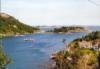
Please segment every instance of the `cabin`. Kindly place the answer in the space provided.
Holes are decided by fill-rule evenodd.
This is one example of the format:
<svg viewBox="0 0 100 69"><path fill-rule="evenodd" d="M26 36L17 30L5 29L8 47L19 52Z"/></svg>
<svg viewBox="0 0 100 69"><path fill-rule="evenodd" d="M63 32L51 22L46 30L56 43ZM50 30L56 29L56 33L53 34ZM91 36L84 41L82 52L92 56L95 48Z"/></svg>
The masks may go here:
<svg viewBox="0 0 100 69"><path fill-rule="evenodd" d="M78 42L79 47L82 48L82 47L85 48L92 48L92 42L90 41L83 41L85 40Z"/></svg>
<svg viewBox="0 0 100 69"><path fill-rule="evenodd" d="M82 48L93 48L95 50L99 50L100 52L100 39L97 39L93 41L83 41L85 40L78 42L79 47Z"/></svg>

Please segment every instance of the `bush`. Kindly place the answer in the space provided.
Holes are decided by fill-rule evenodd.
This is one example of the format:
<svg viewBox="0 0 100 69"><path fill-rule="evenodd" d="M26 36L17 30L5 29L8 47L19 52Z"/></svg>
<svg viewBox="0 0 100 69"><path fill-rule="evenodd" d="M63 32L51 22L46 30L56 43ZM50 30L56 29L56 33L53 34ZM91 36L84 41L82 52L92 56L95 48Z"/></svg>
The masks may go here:
<svg viewBox="0 0 100 69"><path fill-rule="evenodd" d="M5 55L3 51L2 50L1 46L0 45L0 69L6 69L7 64L8 64L12 61L7 57L6 53Z"/></svg>

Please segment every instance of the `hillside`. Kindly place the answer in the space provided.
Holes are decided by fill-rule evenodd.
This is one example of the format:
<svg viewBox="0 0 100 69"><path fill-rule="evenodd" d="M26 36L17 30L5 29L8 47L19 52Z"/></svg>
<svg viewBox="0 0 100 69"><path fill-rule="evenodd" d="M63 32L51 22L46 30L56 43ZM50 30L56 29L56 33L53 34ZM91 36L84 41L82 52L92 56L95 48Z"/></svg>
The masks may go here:
<svg viewBox="0 0 100 69"><path fill-rule="evenodd" d="M59 53L53 54L52 60L53 59L55 61L55 65L53 69L100 69L100 31L96 31L98 32L93 32L81 38L77 39L76 39L70 43L67 47L67 48L62 51L58 52Z"/></svg>
<svg viewBox="0 0 100 69"><path fill-rule="evenodd" d="M12 16L9 15L5 13L0 13L0 34L3 35L1 34L5 35L4 34L8 35L19 34L32 33L33 33L37 30L39 30L37 28L26 25L21 22Z"/></svg>

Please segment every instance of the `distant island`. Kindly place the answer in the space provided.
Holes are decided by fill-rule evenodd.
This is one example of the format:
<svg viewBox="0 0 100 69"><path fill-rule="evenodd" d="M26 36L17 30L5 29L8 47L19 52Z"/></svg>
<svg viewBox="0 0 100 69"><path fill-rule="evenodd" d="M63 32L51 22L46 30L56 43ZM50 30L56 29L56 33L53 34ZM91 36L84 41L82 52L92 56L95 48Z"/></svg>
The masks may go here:
<svg viewBox="0 0 100 69"><path fill-rule="evenodd" d="M63 26L59 28L55 28L52 30L46 31L48 32L59 33L63 33L76 32L83 32L87 31L84 27L74 26L69 26L65 27L67 26Z"/></svg>
<svg viewBox="0 0 100 69"><path fill-rule="evenodd" d="M35 31L40 30L38 28L32 27L25 24L24 24L17 19L12 16L9 15L5 13L0 13L0 34L1 36L10 35L17 35L30 33L34 33Z"/></svg>
<svg viewBox="0 0 100 69"><path fill-rule="evenodd" d="M67 46L64 50L54 54L53 53L52 60L54 60L55 64L54 62L53 66L54 64L53 69L99 69L100 67L100 31L95 31L97 32L93 32L87 35L82 37L83 38L79 38L74 40L68 45Z"/></svg>

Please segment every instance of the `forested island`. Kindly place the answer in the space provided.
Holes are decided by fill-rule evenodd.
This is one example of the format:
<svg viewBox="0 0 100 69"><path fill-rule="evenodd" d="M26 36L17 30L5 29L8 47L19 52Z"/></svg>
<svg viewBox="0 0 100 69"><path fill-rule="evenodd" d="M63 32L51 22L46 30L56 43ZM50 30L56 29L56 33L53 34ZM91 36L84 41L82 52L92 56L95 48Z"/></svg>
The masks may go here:
<svg viewBox="0 0 100 69"><path fill-rule="evenodd" d="M87 31L84 27L74 26L69 26L65 27L67 26L61 26L63 27L55 28L52 30L47 31L47 32L60 33L64 33L77 32L83 32Z"/></svg>
<svg viewBox="0 0 100 69"><path fill-rule="evenodd" d="M93 32L87 35L82 37L83 38L79 38L74 40L68 45L67 45L66 49L63 49L65 50L59 52L55 54L53 54L52 60L54 60L54 64L52 65L56 65L52 68L55 69L100 69L100 31L95 31L97 32Z"/></svg>
<svg viewBox="0 0 100 69"><path fill-rule="evenodd" d="M17 19L12 16L9 15L5 13L0 13L0 34L1 36L10 35L18 35L22 34L33 33L38 30L40 30L38 28L34 27L24 24Z"/></svg>

